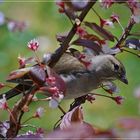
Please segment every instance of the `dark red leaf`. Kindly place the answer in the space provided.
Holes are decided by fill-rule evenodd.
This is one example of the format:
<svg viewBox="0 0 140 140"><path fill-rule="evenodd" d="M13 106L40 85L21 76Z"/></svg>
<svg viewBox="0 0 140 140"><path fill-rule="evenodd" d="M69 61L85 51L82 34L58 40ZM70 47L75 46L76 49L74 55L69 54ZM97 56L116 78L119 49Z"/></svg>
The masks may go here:
<svg viewBox="0 0 140 140"><path fill-rule="evenodd" d="M56 37L57 41L61 43L62 42L64 41L67 36L67 34L65 35L57 34Z"/></svg>
<svg viewBox="0 0 140 140"><path fill-rule="evenodd" d="M22 58L19 54L18 59L18 60L20 67L18 68L25 68L27 64L29 64L34 63L35 65L36 60L35 62L36 59L32 57L25 59L23 56Z"/></svg>
<svg viewBox="0 0 140 140"><path fill-rule="evenodd" d="M125 45L127 47L131 49L140 50L140 39L134 38L130 38L126 40Z"/></svg>
<svg viewBox="0 0 140 140"><path fill-rule="evenodd" d="M0 120L0 138L6 138L6 134L10 126L9 121L5 121L1 122Z"/></svg>
<svg viewBox="0 0 140 140"><path fill-rule="evenodd" d="M67 129L53 131L53 132L47 135L47 140L55 139L68 140L75 140L73 139L82 140L87 140L88 138L92 139L92 138L96 137L95 132L95 131L92 126L93 125L91 125L87 123L73 123L70 127L66 128Z"/></svg>
<svg viewBox="0 0 140 140"><path fill-rule="evenodd" d="M61 122L60 127L61 129L65 129L71 126L73 122L74 123L82 123L83 121L83 114L81 106L78 106L76 107L71 111L65 114Z"/></svg>
<svg viewBox="0 0 140 140"><path fill-rule="evenodd" d="M14 80L20 78L22 78L25 74L29 73L29 72L31 69L31 67L27 68L25 68L16 70L11 72L8 77L7 80L7 81Z"/></svg>
<svg viewBox="0 0 140 140"><path fill-rule="evenodd" d="M118 48L111 48L106 44L102 44L102 50L104 54L108 54L115 55L121 52L122 51Z"/></svg>
<svg viewBox="0 0 140 140"><path fill-rule="evenodd" d="M89 48L93 49L96 53L96 54L100 54L101 51L102 53L102 48L96 43L92 40L90 40L78 38L78 39L71 43L74 45L77 45Z"/></svg>
<svg viewBox="0 0 140 140"><path fill-rule="evenodd" d="M78 35L80 36L78 37L84 38L84 36L86 36L88 34L86 30L84 30L86 29L80 26L77 26L76 33Z"/></svg>
<svg viewBox="0 0 140 140"><path fill-rule="evenodd" d="M85 25L92 29L93 30L103 38L106 40L114 41L114 36L108 31L103 28L102 29L99 25L95 24L97 23L85 22Z"/></svg>
<svg viewBox="0 0 140 140"><path fill-rule="evenodd" d="M43 67L42 69L42 67L38 65L34 67L33 66L29 73L30 77L36 84L40 85L44 84L44 83L46 79L46 73L44 69Z"/></svg>
<svg viewBox="0 0 140 140"><path fill-rule="evenodd" d="M98 37L98 36L91 34L86 34L86 36L85 34L83 38L86 39L96 41L101 44L101 43L105 42Z"/></svg>
<svg viewBox="0 0 140 140"><path fill-rule="evenodd" d="M49 62L51 58L52 54L51 53L47 53L43 55L43 58L42 63L48 65Z"/></svg>
<svg viewBox="0 0 140 140"><path fill-rule="evenodd" d="M69 48L70 53L75 57L78 58L80 56L81 52L78 50L73 48Z"/></svg>
<svg viewBox="0 0 140 140"><path fill-rule="evenodd" d="M67 129L53 131L52 133L48 134L47 139L48 140L54 139L71 140L75 139L80 140L94 139L96 140L98 139L109 140L116 138L117 138L117 137L114 131L112 130L108 130L100 131L102 130L95 131L92 125L88 123L84 122L82 124L80 123L72 123L72 125L70 127L66 128Z"/></svg>

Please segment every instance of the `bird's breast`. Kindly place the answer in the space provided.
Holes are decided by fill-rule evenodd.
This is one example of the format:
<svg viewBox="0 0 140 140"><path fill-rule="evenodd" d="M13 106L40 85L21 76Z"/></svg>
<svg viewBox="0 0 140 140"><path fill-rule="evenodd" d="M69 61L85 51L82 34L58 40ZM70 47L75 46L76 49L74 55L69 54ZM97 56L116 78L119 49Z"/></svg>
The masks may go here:
<svg viewBox="0 0 140 140"><path fill-rule="evenodd" d="M99 82L97 77L94 76L96 75L86 72L78 72L76 73L66 74L62 74L60 75L63 80L65 81L66 85L66 90L65 99L76 98L84 95L89 93L91 91L97 88L98 88L99 84L100 86L100 82Z"/></svg>

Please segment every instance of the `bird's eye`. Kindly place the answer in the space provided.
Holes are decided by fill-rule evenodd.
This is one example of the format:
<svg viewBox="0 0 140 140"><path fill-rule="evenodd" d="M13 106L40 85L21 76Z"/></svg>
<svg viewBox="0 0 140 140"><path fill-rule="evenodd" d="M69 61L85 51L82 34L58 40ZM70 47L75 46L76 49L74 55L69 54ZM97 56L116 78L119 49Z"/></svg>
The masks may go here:
<svg viewBox="0 0 140 140"><path fill-rule="evenodd" d="M115 64L114 65L114 70L117 71L119 70L119 65Z"/></svg>

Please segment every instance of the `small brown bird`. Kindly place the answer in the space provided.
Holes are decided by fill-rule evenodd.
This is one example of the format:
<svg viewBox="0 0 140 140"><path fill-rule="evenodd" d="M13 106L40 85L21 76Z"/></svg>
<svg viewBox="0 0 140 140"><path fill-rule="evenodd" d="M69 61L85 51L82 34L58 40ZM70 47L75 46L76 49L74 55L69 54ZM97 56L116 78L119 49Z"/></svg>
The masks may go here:
<svg viewBox="0 0 140 140"><path fill-rule="evenodd" d="M123 65L118 59L111 55L105 55L107 54L91 57L90 62L90 67L88 68L86 68L84 64L80 62L77 58L67 53L63 54L63 55L55 66L54 69L60 76L64 81L66 84L66 90L65 97L63 98L67 99L76 98L87 94L91 91L98 88L103 82L112 81L117 79L121 81L126 84L128 84L128 82L126 78L126 73L125 69ZM23 87L23 85L19 84L14 88L5 93L7 99L8 99L21 93L20 91L24 89L24 91L28 90L30 86L27 85ZM1 94L0 97L1 99L3 94Z"/></svg>
<svg viewBox="0 0 140 140"><path fill-rule="evenodd" d="M85 67L85 66L74 57L68 54L64 54L54 68L55 71L60 74L61 78L65 81L66 85L66 94L65 98L76 98L85 95L91 91L98 88L103 82L112 81L117 79L121 81L126 84L128 84L128 82L126 76L126 72L124 67L122 63L112 55L101 55L93 57L92 56L90 63L92 64L91 65L88 71Z"/></svg>

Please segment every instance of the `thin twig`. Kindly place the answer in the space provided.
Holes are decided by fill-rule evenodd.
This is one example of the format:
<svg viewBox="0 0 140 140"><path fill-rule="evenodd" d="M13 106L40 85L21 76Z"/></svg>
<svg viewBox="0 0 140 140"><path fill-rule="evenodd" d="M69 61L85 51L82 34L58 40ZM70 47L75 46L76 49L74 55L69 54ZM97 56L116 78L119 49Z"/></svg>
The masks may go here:
<svg viewBox="0 0 140 140"><path fill-rule="evenodd" d="M18 125L20 126L20 124L22 117L24 114L24 113L25 112L21 111L18 121Z"/></svg>
<svg viewBox="0 0 140 140"><path fill-rule="evenodd" d="M125 49L123 48L121 48L121 50L132 54L138 57L140 57L140 55L133 52Z"/></svg>
<svg viewBox="0 0 140 140"><path fill-rule="evenodd" d="M92 6L92 11L97 15L99 19L102 19L100 15L96 12L96 11Z"/></svg>
<svg viewBox="0 0 140 140"><path fill-rule="evenodd" d="M124 31L121 36L117 43L115 44L113 48L120 48L120 47L122 44L126 39L129 35L132 28L135 23L132 19L130 19L128 24L126 28L125 27Z"/></svg>
<svg viewBox="0 0 140 140"><path fill-rule="evenodd" d="M30 117L23 122L22 122L21 126L22 125L24 124L35 117L32 116Z"/></svg>
<svg viewBox="0 0 140 140"><path fill-rule="evenodd" d="M123 32L125 32L124 28L118 19L117 20L117 21Z"/></svg>
<svg viewBox="0 0 140 140"><path fill-rule="evenodd" d="M65 116L66 113L63 108L59 105L58 106L58 107Z"/></svg>
<svg viewBox="0 0 140 140"><path fill-rule="evenodd" d="M105 97L113 99L112 98L112 96L104 95L102 94L92 93L93 95Z"/></svg>
<svg viewBox="0 0 140 140"><path fill-rule="evenodd" d="M35 126L30 124L25 124L27 125L21 125L22 128L27 127L29 127L37 129L38 127Z"/></svg>
<svg viewBox="0 0 140 140"><path fill-rule="evenodd" d="M140 33L138 32L139 33L135 32L137 33L130 33L129 36L135 36L140 37Z"/></svg>

